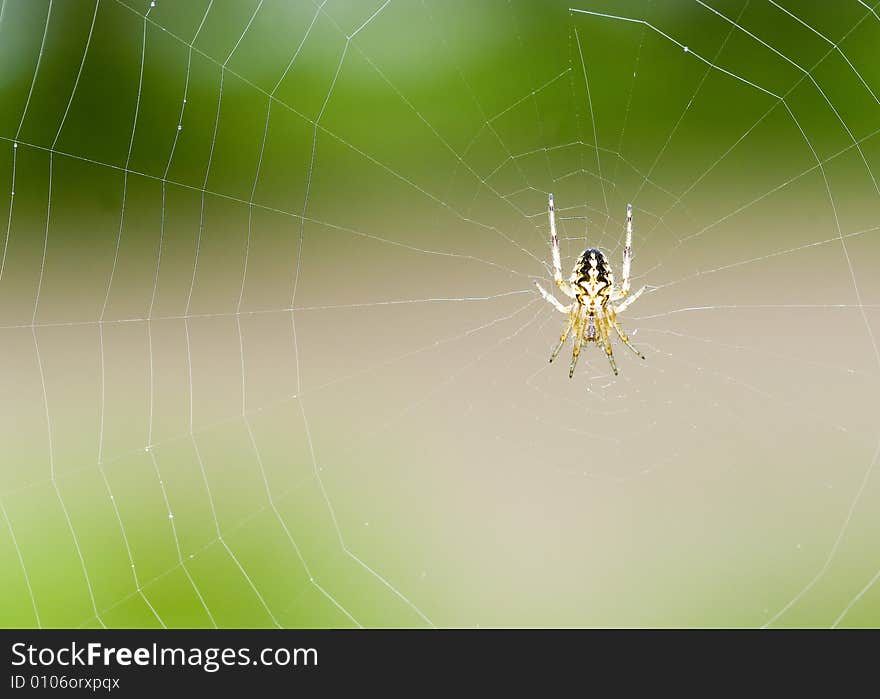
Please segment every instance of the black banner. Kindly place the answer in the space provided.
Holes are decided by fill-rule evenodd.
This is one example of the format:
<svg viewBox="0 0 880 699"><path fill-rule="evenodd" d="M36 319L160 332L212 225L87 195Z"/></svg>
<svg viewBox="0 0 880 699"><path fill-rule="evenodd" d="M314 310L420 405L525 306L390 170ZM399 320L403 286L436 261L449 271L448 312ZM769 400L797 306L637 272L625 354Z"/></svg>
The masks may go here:
<svg viewBox="0 0 880 699"><path fill-rule="evenodd" d="M235 692L285 690L285 694L341 688L375 690L395 688L418 695L443 687L468 694L475 681L495 689L531 687L539 695L554 695L566 689L579 688L587 693L602 687L648 690L699 685L709 677L715 689L773 677L784 680L789 687L808 681L813 689L822 675L844 687L875 666L880 639L878 632L589 630L377 630L365 631L333 630L115 631L0 630L5 672L0 685L0 697L70 694L133 696L163 692Z"/></svg>

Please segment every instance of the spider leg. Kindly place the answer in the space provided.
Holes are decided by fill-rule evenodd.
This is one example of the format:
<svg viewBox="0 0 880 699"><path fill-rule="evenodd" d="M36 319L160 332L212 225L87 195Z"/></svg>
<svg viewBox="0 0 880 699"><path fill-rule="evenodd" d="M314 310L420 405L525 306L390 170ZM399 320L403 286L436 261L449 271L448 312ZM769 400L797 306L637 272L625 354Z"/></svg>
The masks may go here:
<svg viewBox="0 0 880 699"><path fill-rule="evenodd" d="M573 352L569 373L569 377L572 378L577 364L582 346L585 326L583 319L579 312L575 321L575 333Z"/></svg>
<svg viewBox="0 0 880 699"><path fill-rule="evenodd" d="M616 377L618 374L618 370L614 358L609 334L610 330L610 325L607 316L601 312L597 314L598 323L597 324L599 333L607 356L614 374Z"/></svg>
<svg viewBox="0 0 880 699"><path fill-rule="evenodd" d="M563 332L561 333L559 342L553 351L550 357L549 361L551 364L558 355L566 340L575 322L575 315L571 313L567 324Z"/></svg>
<svg viewBox="0 0 880 699"><path fill-rule="evenodd" d="M558 237L556 226L554 201L552 192L548 197L548 209L551 237L551 245L553 264L554 279L557 285L561 285L563 283L561 266L561 262Z"/></svg>
<svg viewBox="0 0 880 699"><path fill-rule="evenodd" d="M646 285L640 288L640 289L630 296L620 304L614 308L615 313L620 313L625 310L641 296L646 289Z"/></svg>
<svg viewBox="0 0 880 699"><path fill-rule="evenodd" d="M536 281L534 283L538 290L546 301L553 305L556 309L562 313L569 313L571 309L571 305L567 307L563 305L551 294L547 291Z"/></svg>
<svg viewBox="0 0 880 699"><path fill-rule="evenodd" d="M625 245L623 250L622 273L622 281L620 293L622 298L629 293L631 283L630 279L630 275L632 256L632 205L627 203L626 226L626 236Z"/></svg>
<svg viewBox="0 0 880 699"><path fill-rule="evenodd" d="M617 320L613 309L608 314L609 321L615 329L622 342L628 347L637 355L644 360L645 356L633 346L624 330L622 329Z"/></svg>
<svg viewBox="0 0 880 699"><path fill-rule="evenodd" d="M557 230L556 226L554 201L552 192L548 196L548 211L551 235L551 248L553 264L553 271L554 281L559 289L568 297L574 298L575 294L571 287L570 283L563 279L562 274L561 260Z"/></svg>
<svg viewBox="0 0 880 699"><path fill-rule="evenodd" d="M566 281L562 281L557 283L557 285L562 293L563 293L570 298L575 299L576 295L575 291L573 290L571 282Z"/></svg>

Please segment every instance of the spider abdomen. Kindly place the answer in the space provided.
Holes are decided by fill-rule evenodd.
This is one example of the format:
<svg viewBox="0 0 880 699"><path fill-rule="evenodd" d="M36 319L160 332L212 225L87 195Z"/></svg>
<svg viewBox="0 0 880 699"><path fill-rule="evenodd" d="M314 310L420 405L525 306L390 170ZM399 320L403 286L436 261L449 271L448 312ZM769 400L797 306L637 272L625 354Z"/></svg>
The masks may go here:
<svg viewBox="0 0 880 699"><path fill-rule="evenodd" d="M588 248L580 256L575 266L572 282L581 292L581 303L589 306L593 309L606 303L614 284L613 272L603 252L596 248Z"/></svg>

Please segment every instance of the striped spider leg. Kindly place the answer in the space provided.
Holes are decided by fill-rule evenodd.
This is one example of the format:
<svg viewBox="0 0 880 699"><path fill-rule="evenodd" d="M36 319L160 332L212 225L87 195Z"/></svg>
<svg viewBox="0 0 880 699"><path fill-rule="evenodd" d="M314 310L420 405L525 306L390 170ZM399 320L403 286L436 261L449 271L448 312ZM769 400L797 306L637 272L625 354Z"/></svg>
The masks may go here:
<svg viewBox="0 0 880 699"><path fill-rule="evenodd" d="M632 221L632 205L627 203L626 226L626 236L625 245L623 250L622 273L622 280L620 288L611 296L611 301L615 302L627 299L622 303L617 305L615 309L615 313L620 313L630 306L645 290L647 286L643 286L636 292L629 297L631 285L632 237L633 228Z"/></svg>

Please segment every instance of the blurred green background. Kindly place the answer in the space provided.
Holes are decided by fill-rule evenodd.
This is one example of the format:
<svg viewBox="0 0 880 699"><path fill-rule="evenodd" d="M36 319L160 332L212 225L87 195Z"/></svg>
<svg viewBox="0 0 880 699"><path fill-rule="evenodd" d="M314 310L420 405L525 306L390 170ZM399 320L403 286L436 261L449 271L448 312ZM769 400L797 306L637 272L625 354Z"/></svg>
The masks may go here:
<svg viewBox="0 0 880 699"><path fill-rule="evenodd" d="M0 625L5 627L676 626L876 626L880 621L880 486L874 472L878 458L880 130L880 20L874 2L786 0L637 1L465 0L1 0L0 5L0 191L11 193L0 201ZM546 363L564 318L538 297L531 282L550 279L547 192L557 199L565 274L586 244L606 250L618 275L625 205L635 206L634 285L649 289L621 318L647 362L614 345L621 375L613 377L601 352L589 346L572 381L566 357Z"/></svg>

